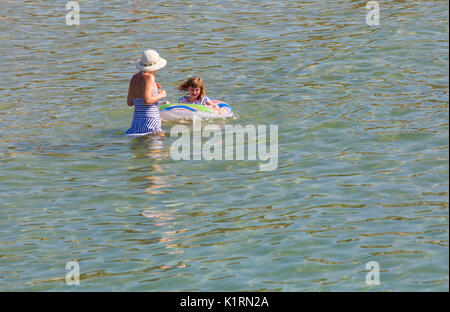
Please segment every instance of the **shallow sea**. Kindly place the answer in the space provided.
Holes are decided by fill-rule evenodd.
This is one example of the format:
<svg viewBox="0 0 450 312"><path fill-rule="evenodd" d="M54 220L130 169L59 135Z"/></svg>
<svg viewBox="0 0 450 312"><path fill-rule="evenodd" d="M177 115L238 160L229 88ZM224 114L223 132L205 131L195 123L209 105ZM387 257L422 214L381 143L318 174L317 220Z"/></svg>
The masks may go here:
<svg viewBox="0 0 450 312"><path fill-rule="evenodd" d="M96 1L80 0L80 25L67 26L65 1L14 1L1 1L0 20L0 291L417 291L449 291L449 190L449 118L448 1L380 1L380 26L367 26L365 1ZM163 124L166 137L129 138L123 135L131 123L133 109L125 105L129 80L136 71L134 64L144 49L155 48L169 64L156 75L173 103L181 95L176 86L192 74L204 78L208 95L231 104L237 114L234 119L207 122L221 125L278 125L278 167L272 171L260 171L260 160L173 160L169 150L176 138L169 136L173 124ZM67 261L78 261L81 275L80 286L66 286ZM379 286L367 285L367 262L377 261L381 273Z"/></svg>

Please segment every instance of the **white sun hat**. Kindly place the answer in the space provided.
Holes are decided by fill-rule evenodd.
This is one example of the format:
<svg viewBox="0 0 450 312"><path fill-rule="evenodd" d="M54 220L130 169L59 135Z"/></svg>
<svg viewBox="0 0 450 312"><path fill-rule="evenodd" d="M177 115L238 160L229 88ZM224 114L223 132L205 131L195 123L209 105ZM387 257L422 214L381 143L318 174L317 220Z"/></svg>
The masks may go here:
<svg viewBox="0 0 450 312"><path fill-rule="evenodd" d="M154 50L149 49L149 50L144 51L142 55L140 60L137 62L136 66L138 70L145 72L149 72L157 70L163 68L167 63L167 61L159 56L159 54Z"/></svg>

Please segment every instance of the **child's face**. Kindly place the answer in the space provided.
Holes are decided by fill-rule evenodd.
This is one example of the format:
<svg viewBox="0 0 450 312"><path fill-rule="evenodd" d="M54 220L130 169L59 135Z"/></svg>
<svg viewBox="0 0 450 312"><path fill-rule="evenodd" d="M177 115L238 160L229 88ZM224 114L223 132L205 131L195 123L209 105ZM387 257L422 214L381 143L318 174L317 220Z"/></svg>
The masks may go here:
<svg viewBox="0 0 450 312"><path fill-rule="evenodd" d="M196 98L200 95L201 91L202 90L198 87L189 87L188 90L189 93L191 98Z"/></svg>

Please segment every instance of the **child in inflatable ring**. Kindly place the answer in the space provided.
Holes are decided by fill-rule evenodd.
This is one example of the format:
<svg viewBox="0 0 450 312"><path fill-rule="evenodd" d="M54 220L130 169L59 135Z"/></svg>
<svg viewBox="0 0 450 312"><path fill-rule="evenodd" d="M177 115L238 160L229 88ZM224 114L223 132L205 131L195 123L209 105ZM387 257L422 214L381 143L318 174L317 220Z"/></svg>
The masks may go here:
<svg viewBox="0 0 450 312"><path fill-rule="evenodd" d="M194 104L207 105L218 113L221 114L219 107L210 100L206 95L206 89L203 81L199 76L191 77L181 84L179 85L178 89L181 91L187 91L189 94L178 99L178 103L189 104Z"/></svg>

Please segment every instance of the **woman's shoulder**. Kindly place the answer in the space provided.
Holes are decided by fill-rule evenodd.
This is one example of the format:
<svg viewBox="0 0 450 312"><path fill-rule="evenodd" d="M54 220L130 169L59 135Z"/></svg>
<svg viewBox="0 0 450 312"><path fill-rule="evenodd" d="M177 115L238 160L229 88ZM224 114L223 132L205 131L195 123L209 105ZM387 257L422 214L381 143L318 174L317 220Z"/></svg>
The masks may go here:
<svg viewBox="0 0 450 312"><path fill-rule="evenodd" d="M153 81L155 80L154 76L150 73L146 72L140 72L133 75L132 79L143 79Z"/></svg>
<svg viewBox="0 0 450 312"><path fill-rule="evenodd" d="M154 75L151 75L153 74L147 72L143 72L142 75L143 78L147 80L154 81L155 81L155 79Z"/></svg>

